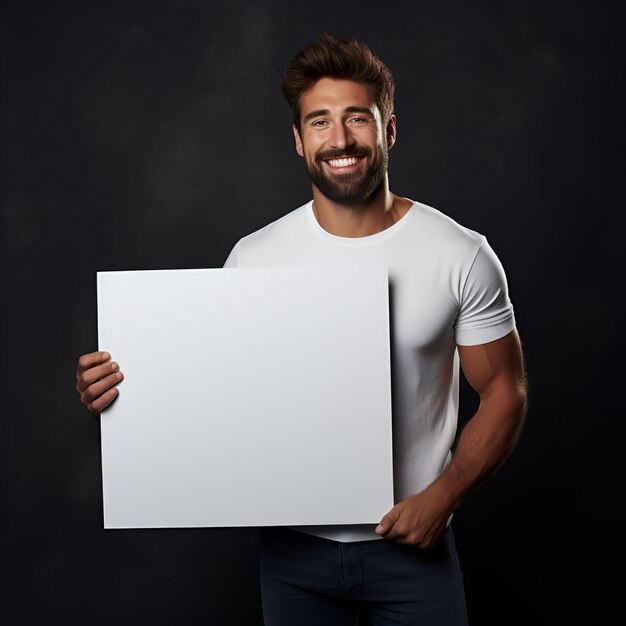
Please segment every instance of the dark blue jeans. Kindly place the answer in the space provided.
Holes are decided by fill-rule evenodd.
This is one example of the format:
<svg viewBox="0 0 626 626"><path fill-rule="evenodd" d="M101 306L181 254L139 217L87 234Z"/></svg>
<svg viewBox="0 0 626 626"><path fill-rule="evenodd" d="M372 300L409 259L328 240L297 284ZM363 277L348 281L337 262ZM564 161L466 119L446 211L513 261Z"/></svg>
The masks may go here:
<svg viewBox="0 0 626 626"><path fill-rule="evenodd" d="M350 543L339 543L283 528L264 528L260 530L261 562L261 588L265 626L356 626L360 611L367 611L373 626L468 626L462 575L452 533L450 528L435 548L424 551L383 539Z"/></svg>

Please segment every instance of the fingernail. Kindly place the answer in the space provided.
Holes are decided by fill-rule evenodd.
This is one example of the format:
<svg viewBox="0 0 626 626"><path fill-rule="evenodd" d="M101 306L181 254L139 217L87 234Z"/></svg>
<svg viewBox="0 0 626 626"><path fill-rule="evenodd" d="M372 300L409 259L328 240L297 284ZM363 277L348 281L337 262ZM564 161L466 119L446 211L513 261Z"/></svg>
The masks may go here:
<svg viewBox="0 0 626 626"><path fill-rule="evenodd" d="M383 527L379 524L375 529L375 531L377 534L381 534L383 531Z"/></svg>

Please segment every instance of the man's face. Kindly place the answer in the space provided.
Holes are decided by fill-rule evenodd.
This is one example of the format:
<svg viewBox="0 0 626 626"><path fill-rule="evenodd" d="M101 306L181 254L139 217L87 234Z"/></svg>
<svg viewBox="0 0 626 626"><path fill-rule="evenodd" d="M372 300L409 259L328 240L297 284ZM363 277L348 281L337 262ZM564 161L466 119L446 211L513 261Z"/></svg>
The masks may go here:
<svg viewBox="0 0 626 626"><path fill-rule="evenodd" d="M322 78L302 94L299 102L301 131L294 130L297 152L304 157L309 176L313 184L325 197L339 204L356 204L366 201L385 179L388 162L388 151L395 138L395 118L391 120L387 129L383 128L380 112L373 99L370 86L364 84L342 79Z"/></svg>

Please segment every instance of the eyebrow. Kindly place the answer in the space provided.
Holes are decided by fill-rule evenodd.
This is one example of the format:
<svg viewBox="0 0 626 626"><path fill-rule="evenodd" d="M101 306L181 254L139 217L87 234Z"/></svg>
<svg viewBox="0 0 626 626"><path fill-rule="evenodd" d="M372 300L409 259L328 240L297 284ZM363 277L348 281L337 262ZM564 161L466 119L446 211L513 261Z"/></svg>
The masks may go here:
<svg viewBox="0 0 626 626"><path fill-rule="evenodd" d="M304 116L302 122L305 123L311 119L317 117L331 114L329 109L320 109L311 112ZM344 113L362 113L367 115L372 116L372 111L367 107L355 106L351 106L344 109Z"/></svg>

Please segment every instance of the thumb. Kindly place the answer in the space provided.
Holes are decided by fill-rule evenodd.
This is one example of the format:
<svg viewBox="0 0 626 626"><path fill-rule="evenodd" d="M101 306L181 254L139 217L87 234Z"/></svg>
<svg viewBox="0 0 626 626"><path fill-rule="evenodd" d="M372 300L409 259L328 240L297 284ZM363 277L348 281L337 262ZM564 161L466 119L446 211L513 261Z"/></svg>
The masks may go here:
<svg viewBox="0 0 626 626"><path fill-rule="evenodd" d="M384 515L377 527L375 528L375 532L380 535L387 533L393 526L397 520L399 516L398 506L394 506L388 513Z"/></svg>

